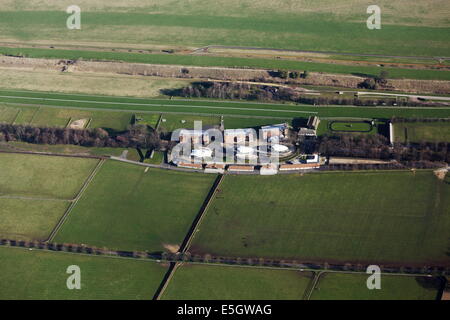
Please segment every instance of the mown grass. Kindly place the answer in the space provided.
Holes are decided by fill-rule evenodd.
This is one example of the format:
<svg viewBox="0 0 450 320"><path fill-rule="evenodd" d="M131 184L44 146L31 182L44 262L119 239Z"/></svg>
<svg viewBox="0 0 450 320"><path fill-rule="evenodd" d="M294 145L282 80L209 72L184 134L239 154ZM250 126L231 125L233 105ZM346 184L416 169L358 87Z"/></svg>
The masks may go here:
<svg viewBox="0 0 450 320"><path fill-rule="evenodd" d="M169 132L171 132L177 129L195 129L195 122L198 122L199 127L204 129L220 125L220 118L217 116L204 116L200 115L178 114L163 114L161 118L161 122L159 126L159 129Z"/></svg>
<svg viewBox="0 0 450 320"><path fill-rule="evenodd" d="M57 223L59 219L68 207L69 202L63 201L35 200L15 198L0 198L0 221L3 221L0 225L0 236L6 239L29 240L46 240L50 234L52 229Z"/></svg>
<svg viewBox="0 0 450 320"><path fill-rule="evenodd" d="M215 179L215 175L200 175L195 173L177 172L150 168L113 161L108 161L103 166L89 186L56 237L55 242L82 243L94 246L126 250L136 250L153 252L166 250L165 245L180 246Z"/></svg>
<svg viewBox="0 0 450 320"><path fill-rule="evenodd" d="M439 281L435 278L407 276L381 275L381 289L368 290L366 281L370 275L364 274L326 273L320 275L319 281L314 288L310 299L313 300L432 300L436 299L439 288Z"/></svg>
<svg viewBox="0 0 450 320"><path fill-rule="evenodd" d="M2 222L0 226L0 236L8 239L29 240L46 240L52 230L69 205L69 200L75 197L82 185L97 163L96 159L69 158L19 154L10 154L0 153L0 218Z"/></svg>
<svg viewBox="0 0 450 320"><path fill-rule="evenodd" d="M139 299L151 300L166 272L166 267L151 261L142 261L93 256L87 256L63 253L49 252L35 250L31 251L17 248L6 248L0 248L0 282L2 290L0 290L0 299L10 300L15 299L60 300L82 300L87 299L91 300L128 299L132 300ZM66 273L67 268L72 265L79 266L81 271L81 290L69 290L65 284L70 274Z"/></svg>
<svg viewBox="0 0 450 320"><path fill-rule="evenodd" d="M140 112L183 113L230 115L276 117L307 117L311 115L317 115L323 117L347 117L374 118L384 118L389 119L394 116L408 118L413 117L444 118L450 116L450 108L427 107L419 108L375 107L333 106L315 106L291 104L276 104L249 102L212 100L164 99L144 99L124 97L98 96L74 94L62 94L45 92L8 90L0 89L0 101L8 103L57 107L65 109L70 108L83 110L87 109L99 111L103 110L107 111L116 110L127 112Z"/></svg>
<svg viewBox="0 0 450 320"><path fill-rule="evenodd" d="M75 32L66 28L64 24L68 16L62 7L58 10L13 10L0 13L0 29L4 38L23 41L50 40L57 42L71 41L72 43L89 42L105 42L104 34L108 34L108 43L119 43L124 46L141 43L150 44L196 47L214 44L271 48L363 53L387 54L392 55L449 56L448 45L448 24L443 27L433 27L421 25L415 21L421 16L401 21L392 19L396 24L383 23L382 30L368 30L365 20L369 17L365 12L368 4L362 4L359 12L342 18L317 9L322 4L307 13L301 10L279 13L277 7L264 13L253 8L242 7L238 15L229 15L220 8L222 14L207 12L197 4L186 4L178 11L155 12L154 8L143 9L139 12L119 12L99 10L83 11L83 28ZM200 9L202 14L191 10L195 8Z"/></svg>
<svg viewBox="0 0 450 320"><path fill-rule="evenodd" d="M449 239L447 230L450 226L449 196L450 188L446 182L439 180L429 171L407 172L389 172L328 173L266 177L254 176L226 176L215 198L209 208L190 249L194 253L244 257L289 258L307 260L334 261L411 263L448 262Z"/></svg>
<svg viewBox="0 0 450 320"><path fill-rule="evenodd" d="M74 198L80 189L86 179L95 167L98 161L97 159L90 159L36 155L18 154L10 154L0 153L0 194L11 196L23 196L41 198L70 199Z"/></svg>
<svg viewBox="0 0 450 320"><path fill-rule="evenodd" d="M446 142L450 141L450 121L426 122L418 122L399 122L394 124L394 134L396 142L405 143L437 142Z"/></svg>
<svg viewBox="0 0 450 320"><path fill-rule="evenodd" d="M144 159L144 163L146 163L158 165L162 164L163 160L164 162L165 153L160 151L155 151L153 155L153 158L148 158Z"/></svg>
<svg viewBox="0 0 450 320"><path fill-rule="evenodd" d="M149 114L139 114L139 113L134 115L136 124L142 124L147 125L155 129L161 116L159 113Z"/></svg>
<svg viewBox="0 0 450 320"><path fill-rule="evenodd" d="M250 128L263 126L267 125L276 124L287 122L287 123L291 124L293 119L291 118L252 118L224 117L224 124L226 129L246 128Z"/></svg>
<svg viewBox="0 0 450 320"><path fill-rule="evenodd" d="M63 154L72 155L81 155L104 156L120 156L124 150L128 150L125 148L116 148L94 147L86 147L75 145L63 145L59 144L55 145L39 144L33 144L24 142L16 141L10 141L6 142L0 143L0 150L9 151L13 150L18 151L29 151L51 153Z"/></svg>
<svg viewBox="0 0 450 320"><path fill-rule="evenodd" d="M0 54L7 55L18 55L33 58L40 58L97 60L120 61L136 63L160 64L215 67L244 67L268 69L305 70L312 72L320 72L346 74L354 74L372 77L378 76L381 70L385 70L389 72L389 78L400 78L430 80L450 80L450 72L446 71L432 70L421 70L394 68L382 68L375 66L357 66L333 64L285 60L277 60L258 58L248 58L205 56L166 54L150 54L121 52L69 50L57 49L23 48L18 48L0 47Z"/></svg>
<svg viewBox="0 0 450 320"><path fill-rule="evenodd" d="M104 111L73 109L31 107L23 106L0 105L0 122L12 124L17 124L30 125L44 127L66 127L75 120L86 119L85 127L92 128L107 128L120 131L126 129L131 123L132 112L124 112Z"/></svg>
<svg viewBox="0 0 450 320"><path fill-rule="evenodd" d="M170 300L301 300L311 280L312 276L312 272L302 272L291 270L278 270L257 268L204 265L195 265L183 264L176 271L161 299Z"/></svg>
<svg viewBox="0 0 450 320"><path fill-rule="evenodd" d="M330 124L330 129L334 131L356 132L370 132L373 128L369 122L360 122L342 121L338 120L340 121L332 121Z"/></svg>

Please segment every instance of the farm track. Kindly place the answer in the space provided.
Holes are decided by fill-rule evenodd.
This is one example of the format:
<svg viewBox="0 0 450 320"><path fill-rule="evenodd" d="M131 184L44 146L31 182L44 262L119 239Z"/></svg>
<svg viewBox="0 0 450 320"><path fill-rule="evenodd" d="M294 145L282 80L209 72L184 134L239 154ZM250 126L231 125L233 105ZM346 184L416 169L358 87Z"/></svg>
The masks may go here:
<svg viewBox="0 0 450 320"><path fill-rule="evenodd" d="M75 200L73 199L63 199L51 198L33 197L24 196L6 195L0 195L0 199L15 199L28 200L47 201L53 201L68 202L72 202Z"/></svg>
<svg viewBox="0 0 450 320"><path fill-rule="evenodd" d="M96 166L84 183L77 195L58 222L57 224L50 234L46 242L51 242L54 238L66 220L70 213L76 205L78 201L81 197L102 166L106 160L105 159L101 159Z"/></svg>
<svg viewBox="0 0 450 320"><path fill-rule="evenodd" d="M424 60L439 60L437 59L446 60L450 60L450 57L437 57L415 56L387 55L375 54L362 54L345 52L327 51L298 50L294 50L271 48L256 47L236 46L209 45L195 50L193 51L197 53L206 51L209 49L232 49L243 50L266 51L282 52L305 53L335 55L351 56L360 57L367 57L390 58L411 59Z"/></svg>

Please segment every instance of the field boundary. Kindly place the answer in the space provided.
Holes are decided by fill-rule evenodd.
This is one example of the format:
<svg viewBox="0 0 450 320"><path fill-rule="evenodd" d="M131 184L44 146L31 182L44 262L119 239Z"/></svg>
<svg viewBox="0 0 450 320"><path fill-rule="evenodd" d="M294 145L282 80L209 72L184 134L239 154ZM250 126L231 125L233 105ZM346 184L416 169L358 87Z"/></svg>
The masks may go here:
<svg viewBox="0 0 450 320"><path fill-rule="evenodd" d="M179 249L179 253L186 254L192 240L200 223L210 204L218 188L223 180L224 175L218 175L211 188L203 204L193 222L188 232ZM170 281L173 277L177 269L177 268L181 266L183 262L171 262L169 269L160 286L155 294L154 300L159 300L162 296L168 285Z"/></svg>
<svg viewBox="0 0 450 320"><path fill-rule="evenodd" d="M17 154L24 154L35 155L48 156L76 158L80 158L97 159L101 160L102 159L107 159L110 157L100 156L85 155L67 154L55 153L47 152L27 151L12 151L0 150L0 153Z"/></svg>
<svg viewBox="0 0 450 320"><path fill-rule="evenodd" d="M171 254L167 254L110 250L103 248L89 247L79 244L72 244L52 243L41 241L28 241L4 238L0 240L0 246L27 250L32 249L81 255L91 255L107 257L113 257L127 259L157 261L155 262L178 263L184 262L192 264L201 264L248 268L257 268L279 270L308 271L315 272L322 271L330 273L354 273L365 274L365 269L366 265L345 263L331 265L327 263L315 264L312 262L304 262L296 260L295 263L291 263L277 264L272 261L267 261L267 263L247 264L241 260L229 258L217 257L212 256L208 259L196 259L189 255L184 255L179 253ZM416 266L380 264L381 274L391 275L420 276L426 275L431 276L450 274L450 265L448 264L437 266L416 265Z"/></svg>
<svg viewBox="0 0 450 320"><path fill-rule="evenodd" d="M180 253L187 253L190 247L191 243L195 236L197 229L200 225L210 205L213 200L215 195L225 176L224 174L219 174L209 192L198 214L194 220L192 225L185 239L180 247Z"/></svg>
<svg viewBox="0 0 450 320"><path fill-rule="evenodd" d="M105 159L101 159L88 177L83 184L80 190L67 209L56 225L51 232L46 241L47 242L48 242L52 241L66 220L70 213L76 205L78 201L81 197L82 195L96 175L106 160Z"/></svg>

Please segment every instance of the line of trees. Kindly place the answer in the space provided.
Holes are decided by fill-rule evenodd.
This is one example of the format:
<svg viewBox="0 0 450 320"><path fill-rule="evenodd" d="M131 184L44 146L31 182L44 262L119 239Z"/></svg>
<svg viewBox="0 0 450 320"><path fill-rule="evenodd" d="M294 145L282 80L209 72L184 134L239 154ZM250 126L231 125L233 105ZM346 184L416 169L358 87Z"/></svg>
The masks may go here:
<svg viewBox="0 0 450 320"><path fill-rule="evenodd" d="M163 143L158 132L144 125L131 125L126 131L120 132L112 132L101 128L89 129L78 129L47 127L37 127L26 125L0 124L0 141L8 142L11 141L18 141L36 144L66 144L83 146L88 147L111 147L134 148L160 149Z"/></svg>
<svg viewBox="0 0 450 320"><path fill-rule="evenodd" d="M391 122L396 123L409 123L422 122L426 123L443 122L450 122L450 118L401 118L393 117L392 119L391 117Z"/></svg>
<svg viewBox="0 0 450 320"><path fill-rule="evenodd" d="M374 170L392 170L417 169L434 169L444 167L448 164L442 162L420 161L408 161L400 163L395 161L383 164L350 164L352 163L344 164L333 164L321 166L320 170L329 171L339 171Z"/></svg>
<svg viewBox="0 0 450 320"><path fill-rule="evenodd" d="M289 268L306 268L318 270L353 271L365 271L368 264L356 263L336 263L305 261L275 259L261 258L246 258L234 257L212 256L208 254L198 255L199 254L183 253L156 252L126 251L120 251L103 248L90 247L77 244L63 244L51 243L40 241L28 241L5 239L0 239L0 246L4 246L28 248L43 250L59 251L77 253L97 255L118 256L128 258L137 258L158 260L172 262L187 262L210 263L253 266L278 267ZM381 265L382 272L391 273L430 274L439 275L445 275L450 273L450 267L426 265L413 267L398 265Z"/></svg>
<svg viewBox="0 0 450 320"><path fill-rule="evenodd" d="M338 133L331 135L326 135L318 137L315 147L315 151L325 156L355 157L370 158L384 160L395 160L399 162L446 162L450 162L450 143L446 142L434 143L426 143L410 144L406 145L401 143L396 143L392 148L389 144L388 139L384 136L376 134L372 135L362 135Z"/></svg>
<svg viewBox="0 0 450 320"><path fill-rule="evenodd" d="M340 98L317 96L305 96L300 92L288 87L280 87L268 85L263 85L243 83L219 82L205 82L195 82L191 85L187 87L179 89L164 89L160 91L164 94L171 96L179 96L189 98L208 98L231 99L256 100L263 101L282 101L316 105L351 105L366 106L383 105L416 106L421 105L420 102L402 101L397 101L394 99L372 99L346 98Z"/></svg>

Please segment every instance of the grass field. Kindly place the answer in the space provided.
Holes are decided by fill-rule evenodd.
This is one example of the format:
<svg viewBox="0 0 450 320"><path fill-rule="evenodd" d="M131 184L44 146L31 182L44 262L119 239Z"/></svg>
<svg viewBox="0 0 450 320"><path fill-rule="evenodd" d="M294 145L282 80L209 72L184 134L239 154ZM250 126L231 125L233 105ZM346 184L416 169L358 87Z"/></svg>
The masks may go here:
<svg viewBox="0 0 450 320"><path fill-rule="evenodd" d="M224 117L224 121L225 129L247 128L256 127L287 122L287 123L292 124L292 118L250 118L244 117L240 118L236 117Z"/></svg>
<svg viewBox="0 0 450 320"><path fill-rule="evenodd" d="M319 281L316 285L310 298L312 300L435 300L437 296L439 286L435 278L407 276L381 275L381 290L368 290L366 282L369 275L363 274L325 273L320 275Z"/></svg>
<svg viewBox="0 0 450 320"><path fill-rule="evenodd" d="M45 40L55 43L69 43L75 46L79 43L105 43L109 46L131 47L135 46L146 47L153 45L166 45L180 47L198 47L213 44L291 49L402 55L449 56L447 37L449 25L444 12L448 10L448 2L440 0L434 1L419 0L414 3L401 1L393 5L389 0L382 0L377 3L382 9L382 17L383 25L381 30L369 30L366 26L368 2L364 0L356 0L337 5L329 0L288 2L263 0L256 5L249 0L241 1L217 1L213 4L205 5L204 1L198 0L187 3L175 3L169 0L164 0L153 4L140 0L124 6L117 5L111 6L104 1L95 5L82 1L78 3L82 10L82 29L75 31L67 29L65 23L68 16L65 11L70 2L65 0L56 4L41 1L21 2L9 2L2 6L3 11L0 17L1 40L12 40L26 42ZM408 4L409 10L404 9Z"/></svg>
<svg viewBox="0 0 450 320"><path fill-rule="evenodd" d="M193 253L243 257L289 258L307 260L333 261L415 263L449 262L448 251L449 244L448 231L450 227L449 192L448 177L446 182L438 180L431 171L419 171L415 173L400 171L392 172L325 173L316 174L263 177L257 176L226 176L214 200L209 208L190 249Z"/></svg>
<svg viewBox="0 0 450 320"><path fill-rule="evenodd" d="M6 105L0 105L0 122L14 124L31 125L43 127L66 127L77 120L85 120L84 128L108 128L116 130L124 130L130 125L132 113L128 112L122 112L89 110L54 108L18 106Z"/></svg>
<svg viewBox="0 0 450 320"><path fill-rule="evenodd" d="M27 125L26 124L43 127L65 127L77 120L84 119L86 123L85 127L94 128L102 127L103 128L109 128L117 130L125 130L130 123L132 114L124 112L111 112L54 108L38 108L36 107L14 106L2 105L0 111L0 122L19 124Z"/></svg>
<svg viewBox="0 0 450 320"><path fill-rule="evenodd" d="M417 108L373 107L338 106L316 106L284 104L249 103L238 101L203 100L173 99L149 99L91 95L65 94L31 91L20 91L0 89L0 102L29 105L48 106L81 110L109 111L116 110L127 112L143 113L147 112L158 113L188 113L216 115L258 116L284 118L305 117L312 115L317 115L321 117L347 117L374 118L385 118L389 119L394 116L408 118L412 117L421 118L450 117L450 108L435 108L431 107Z"/></svg>
<svg viewBox="0 0 450 320"><path fill-rule="evenodd" d="M412 142L410 143L433 142L446 142L450 141L450 122L438 121L440 122L399 122L394 124L394 132L395 142L405 143Z"/></svg>
<svg viewBox="0 0 450 320"><path fill-rule="evenodd" d="M80 93L96 95L101 94L116 96L151 97L157 97L161 96L160 90L165 89L178 89L190 85L190 80L186 79L166 78L134 75L80 72L61 72L52 70L32 69L34 70L13 68L2 68L0 75L0 82L2 87L6 88L26 90L51 91L62 93Z"/></svg>
<svg viewBox="0 0 450 320"><path fill-rule="evenodd" d="M187 129L194 129L194 122L197 121L201 122L201 127L204 129L209 128L213 126L220 126L220 117L216 116L203 116L199 115L179 114L163 114L161 120L160 126L159 128L169 132L182 128Z"/></svg>
<svg viewBox="0 0 450 320"><path fill-rule="evenodd" d="M161 114L157 113L153 113L155 114L135 114L134 116L136 121L134 122L137 124L144 124L149 126L155 129L161 116Z"/></svg>
<svg viewBox="0 0 450 320"><path fill-rule="evenodd" d="M159 151L155 151L153 155L153 158L148 158L143 161L146 163L154 164L158 165L161 164L164 160L165 155L164 152Z"/></svg>
<svg viewBox="0 0 450 320"><path fill-rule="evenodd" d="M81 243L114 249L147 251L152 252L167 250L168 246L179 246L187 233L215 179L215 175L201 175L194 173L177 172L155 169L150 169L146 172L147 168L115 161L108 161L103 166L87 189L56 237L54 242Z"/></svg>
<svg viewBox="0 0 450 320"><path fill-rule="evenodd" d="M0 145L0 150L11 151L11 148L16 151L29 151L42 152L63 154L72 155L81 155L104 156L120 156L125 149L126 148L112 148L84 147L76 145L56 145L34 144L17 141L1 142Z"/></svg>
<svg viewBox="0 0 450 320"><path fill-rule="evenodd" d="M0 153L0 218L2 222L0 226L0 236L8 239L31 240L45 240L69 205L69 200L75 197L84 182L96 165L97 160L93 159L69 158L45 156Z"/></svg>
<svg viewBox="0 0 450 320"><path fill-rule="evenodd" d="M34 155L16 154L7 154L1 153L0 158L0 194L11 196L23 196L39 198L47 198L62 199L66 200L74 198L80 189L83 183L97 164L98 160L94 159L90 159Z"/></svg>
<svg viewBox="0 0 450 320"><path fill-rule="evenodd" d="M366 132L364 133L371 132L374 128L370 122L366 121L330 121L329 126L330 130L334 131L343 132Z"/></svg>
<svg viewBox="0 0 450 320"><path fill-rule="evenodd" d="M29 240L46 240L49 235L56 224L69 205L69 202L65 201L37 200L10 198L0 198L0 221L2 221L0 228L0 236L6 239Z"/></svg>
<svg viewBox="0 0 450 320"><path fill-rule="evenodd" d="M16 248L0 248L0 288L0 299L36 299L41 300L52 299L134 299L143 299L150 300L164 277L166 267L151 261L140 261L94 256L86 256L57 252L32 251ZM66 273L67 268L72 265L80 266L81 273L81 290L69 290L66 285L67 278L71 275Z"/></svg>
<svg viewBox="0 0 450 320"><path fill-rule="evenodd" d="M312 278L312 273L289 270L276 270L240 267L217 266L207 265L195 265L183 264L176 271L164 293L162 298L166 300L267 300L301 300Z"/></svg>

